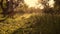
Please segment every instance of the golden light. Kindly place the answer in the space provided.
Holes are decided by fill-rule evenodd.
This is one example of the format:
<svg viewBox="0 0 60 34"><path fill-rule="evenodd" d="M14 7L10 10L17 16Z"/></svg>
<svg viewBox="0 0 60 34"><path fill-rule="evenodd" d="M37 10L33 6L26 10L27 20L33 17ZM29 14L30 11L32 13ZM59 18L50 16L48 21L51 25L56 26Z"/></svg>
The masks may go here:
<svg viewBox="0 0 60 34"><path fill-rule="evenodd" d="M35 9L39 8L40 9L44 9L45 4L44 6L41 2L41 1L44 2L41 0L24 0L24 2L28 7L29 8L34 7ZM48 0L50 1L44 0L48 2L46 3L49 4L49 7L54 7L54 0Z"/></svg>
<svg viewBox="0 0 60 34"><path fill-rule="evenodd" d="M24 0L25 4L30 8L31 7L33 7L37 9L38 8L43 9L44 8L41 3L40 4L38 0Z"/></svg>
<svg viewBox="0 0 60 34"><path fill-rule="evenodd" d="M37 3L38 5L38 0L24 0L25 3L30 7L35 7L36 5Z"/></svg>
<svg viewBox="0 0 60 34"><path fill-rule="evenodd" d="M54 2L54 0L50 0L49 2L48 0L48 3L50 7L54 7L55 0Z"/></svg>

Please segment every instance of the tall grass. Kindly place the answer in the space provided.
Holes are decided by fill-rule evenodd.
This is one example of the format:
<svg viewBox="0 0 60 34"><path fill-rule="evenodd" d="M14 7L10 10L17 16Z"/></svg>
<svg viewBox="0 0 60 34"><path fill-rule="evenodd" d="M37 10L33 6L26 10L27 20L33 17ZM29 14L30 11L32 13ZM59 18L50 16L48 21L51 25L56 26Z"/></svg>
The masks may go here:
<svg viewBox="0 0 60 34"><path fill-rule="evenodd" d="M17 33L18 31L18 34L21 34L19 33L22 29L23 30L22 33L25 34L60 34L59 31L60 33L60 26L59 28L60 24L60 15L56 15L46 14L41 16L39 15L33 15L28 19L30 20L26 22L32 23L31 24L29 27L16 30L14 33L16 32ZM28 26L28 25L27 24L27 26Z"/></svg>

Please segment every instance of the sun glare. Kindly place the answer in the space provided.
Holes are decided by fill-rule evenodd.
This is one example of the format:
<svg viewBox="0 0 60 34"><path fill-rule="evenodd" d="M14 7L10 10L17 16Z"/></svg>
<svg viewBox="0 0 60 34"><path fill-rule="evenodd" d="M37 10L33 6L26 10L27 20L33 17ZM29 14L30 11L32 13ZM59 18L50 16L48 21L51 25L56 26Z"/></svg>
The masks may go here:
<svg viewBox="0 0 60 34"><path fill-rule="evenodd" d="M45 7L41 6L43 5L39 3L38 0L24 0L24 1L29 8L32 7L36 8L37 9L38 8L43 9Z"/></svg>
<svg viewBox="0 0 60 34"><path fill-rule="evenodd" d="M38 5L38 0L24 0L26 4L30 7L35 7L36 5L37 3Z"/></svg>
<svg viewBox="0 0 60 34"><path fill-rule="evenodd" d="M37 9L37 8L42 9L44 9L44 5L41 3L39 3L39 0L24 0L24 2L28 7L29 8L33 7ZM49 0L47 3L49 4L49 7L53 7L54 1L53 0Z"/></svg>
<svg viewBox="0 0 60 34"><path fill-rule="evenodd" d="M50 7L54 7L54 5L55 1L53 0L49 0L51 1L48 1Z"/></svg>

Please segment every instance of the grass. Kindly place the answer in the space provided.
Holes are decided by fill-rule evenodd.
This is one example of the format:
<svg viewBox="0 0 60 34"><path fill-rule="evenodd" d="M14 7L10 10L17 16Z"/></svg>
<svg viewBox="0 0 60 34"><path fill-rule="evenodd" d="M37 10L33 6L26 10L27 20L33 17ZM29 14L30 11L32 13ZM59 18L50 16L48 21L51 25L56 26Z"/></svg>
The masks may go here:
<svg viewBox="0 0 60 34"><path fill-rule="evenodd" d="M14 18L16 19L9 18L3 22L0 22L0 34L23 34L21 33L26 34L59 34L59 29L60 31L59 27L60 29L59 25L60 27L60 15L56 15L46 14L43 15L39 14L38 15L32 14L26 14L25 16L25 13L22 17L18 15L15 17ZM29 15L30 15L30 16L29 17ZM26 18L26 16L27 16L27 17Z"/></svg>

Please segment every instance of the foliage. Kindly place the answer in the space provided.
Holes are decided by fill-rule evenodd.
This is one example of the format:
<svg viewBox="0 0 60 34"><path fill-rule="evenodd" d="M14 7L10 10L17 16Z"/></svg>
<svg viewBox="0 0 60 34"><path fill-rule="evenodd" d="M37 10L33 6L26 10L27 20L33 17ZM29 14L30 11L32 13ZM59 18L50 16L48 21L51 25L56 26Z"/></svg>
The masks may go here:
<svg viewBox="0 0 60 34"><path fill-rule="evenodd" d="M13 33L20 34L21 29L22 31L22 33L25 34L59 34L59 29L60 31L59 27L60 23L59 25L60 21L60 15L53 15L49 14L47 15L47 14L42 16L38 15L32 15L29 19L29 23L32 23L29 27L25 28L20 28L18 29ZM28 26L28 25L27 24L27 26Z"/></svg>
<svg viewBox="0 0 60 34"><path fill-rule="evenodd" d="M42 13L43 15L41 15L40 13L37 15L38 11L40 11L40 9L39 8L36 14L33 15L32 13L28 14L27 12L29 12L29 10L32 12L34 11L35 12L35 9L33 7L32 10L28 9L28 7L26 5L23 5L21 8L20 5L17 6L17 4L12 4L10 1L11 4L9 4L5 2L6 0L3 0L2 4L1 4L1 0L0 0L0 34L60 34L60 33L59 33L60 31L59 30L60 30L60 27L59 26L60 26L60 4L59 4L59 0L57 1L57 0L55 0L56 1L56 4L55 5L54 8L50 8L48 7L43 10L43 13ZM12 6L15 5L15 8L13 9L13 7L10 6ZM14 11L14 9L16 9L16 11ZM7 6L6 4L8 4ZM6 9L6 7L8 8ZM3 9L3 8L5 8ZM5 11L5 10L7 10ZM12 5L11 4L12 4ZM3 5L3 6L2 5ZM9 6L9 7L8 6ZM13 9L13 10L12 10ZM26 14L27 14L27 15ZM5 16L4 16L5 15Z"/></svg>

